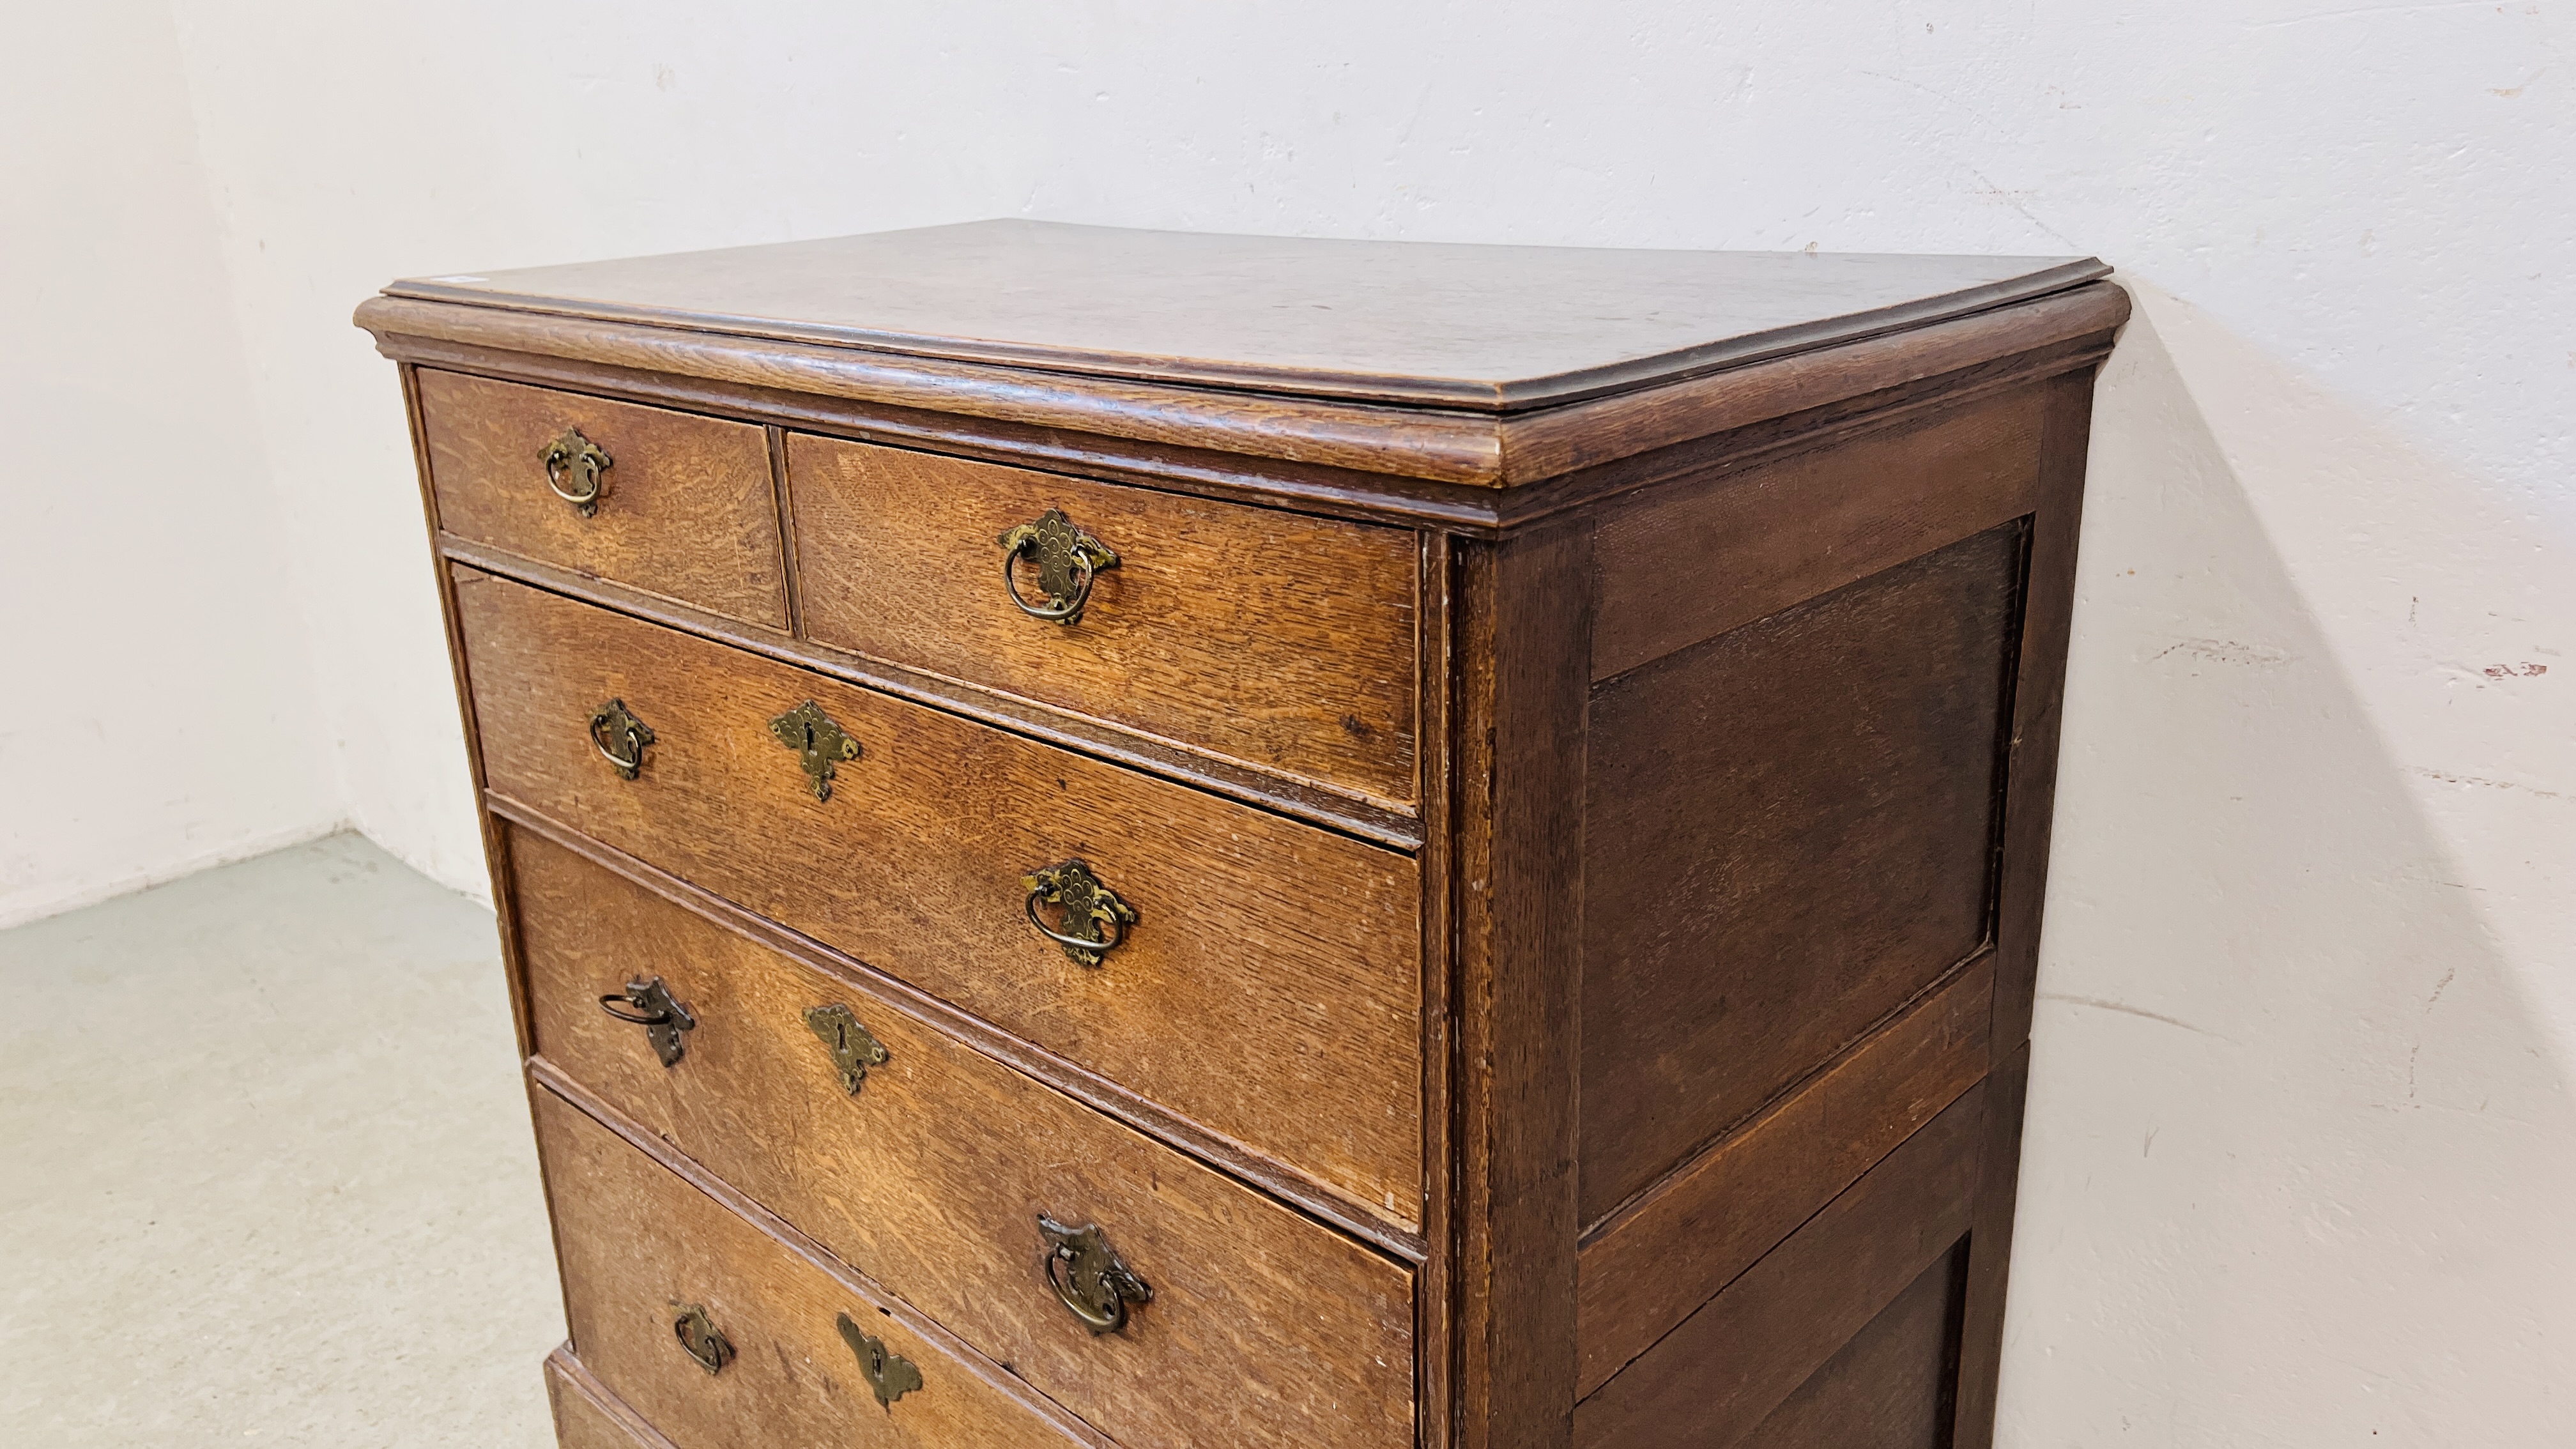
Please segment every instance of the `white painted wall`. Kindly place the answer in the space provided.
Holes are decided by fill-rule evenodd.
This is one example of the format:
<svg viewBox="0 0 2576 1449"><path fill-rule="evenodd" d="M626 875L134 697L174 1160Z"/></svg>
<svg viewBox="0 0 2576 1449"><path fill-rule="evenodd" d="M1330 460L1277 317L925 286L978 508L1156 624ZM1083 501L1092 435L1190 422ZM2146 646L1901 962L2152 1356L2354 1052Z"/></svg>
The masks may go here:
<svg viewBox="0 0 2576 1449"><path fill-rule="evenodd" d="M341 815L301 609L278 542L279 505L271 488L169 13L163 4L103 0L78 5L10 8L0 37L0 927L332 829Z"/></svg>
<svg viewBox="0 0 2576 1449"><path fill-rule="evenodd" d="M1832 0L1793 6L1446 4L757 4L460 0L430 9L172 0L296 592L306 602L347 814L397 853L453 883L473 882L475 844L392 375L345 320L354 300L390 276L832 234L1002 214L1222 230L1620 245L2097 253L2120 265L2143 307L2102 391L2005 1391L2004 1442L2017 1447L2565 1443L2576 1265L2562 1205L2576 1198L2576 984L2568 864L2576 839L2576 478L2576 285L2566 264L2576 220L2576 27L2569 4L2172 0L2152 6Z"/></svg>

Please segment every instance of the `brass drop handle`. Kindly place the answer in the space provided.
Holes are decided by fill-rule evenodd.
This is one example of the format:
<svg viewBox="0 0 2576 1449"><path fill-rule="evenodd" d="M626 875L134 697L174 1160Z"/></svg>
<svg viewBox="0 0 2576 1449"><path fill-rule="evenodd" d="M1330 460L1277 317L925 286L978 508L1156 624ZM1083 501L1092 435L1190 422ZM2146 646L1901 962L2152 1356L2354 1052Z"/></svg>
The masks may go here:
<svg viewBox="0 0 2576 1449"><path fill-rule="evenodd" d="M630 710L622 698L615 698L599 707L589 720L589 734L600 755L615 767L620 777L629 780L637 779L645 762L645 749L656 741L655 732Z"/></svg>
<svg viewBox="0 0 2576 1449"><path fill-rule="evenodd" d="M1074 1229L1041 1214L1037 1225L1047 1249L1045 1270L1049 1284L1061 1302L1097 1336L1117 1332L1127 1325L1130 1304L1150 1304L1153 1290L1122 1261L1097 1225Z"/></svg>
<svg viewBox="0 0 2576 1449"><path fill-rule="evenodd" d="M662 1066L674 1067L686 1054L682 1033L693 1030L697 1023L692 1013L673 998L663 980L657 976L648 980L631 980L621 992L607 993L598 998L603 1012L617 1020L642 1027Z"/></svg>
<svg viewBox="0 0 2576 1449"><path fill-rule="evenodd" d="M735 1355L735 1350L725 1335L714 1326L706 1309L700 1304L673 1304L673 1333L680 1346L709 1375L719 1374Z"/></svg>
<svg viewBox="0 0 2576 1449"><path fill-rule="evenodd" d="M888 1348L881 1338L865 1333L847 1312L836 1315L836 1326L840 1336L858 1359L860 1371L881 1407L890 1408L892 1403L906 1394L923 1388L923 1379L916 1365Z"/></svg>
<svg viewBox="0 0 2576 1449"><path fill-rule="evenodd" d="M1102 965L1107 952L1124 942L1125 929L1138 921L1137 911L1102 883L1083 861L1075 859L1037 871L1021 880L1027 894L1023 907L1027 920L1040 935L1059 946L1075 963L1093 968ZM1041 905L1059 908L1062 930L1050 927L1040 915Z"/></svg>
<svg viewBox="0 0 2576 1449"><path fill-rule="evenodd" d="M586 438L578 429L570 428L546 446L541 457L549 488L584 517L595 516L605 489L605 474L614 463L610 455Z"/></svg>
<svg viewBox="0 0 2576 1449"><path fill-rule="evenodd" d="M1012 603L1030 617L1066 625L1079 622L1098 572L1119 567L1119 556L1098 539L1076 527L1061 510L1050 509L1034 522L1019 524L999 535L996 542L1003 550L1003 578ZM1037 564L1039 585L1049 601L1043 606L1031 603L1017 587L1017 564L1025 556Z"/></svg>

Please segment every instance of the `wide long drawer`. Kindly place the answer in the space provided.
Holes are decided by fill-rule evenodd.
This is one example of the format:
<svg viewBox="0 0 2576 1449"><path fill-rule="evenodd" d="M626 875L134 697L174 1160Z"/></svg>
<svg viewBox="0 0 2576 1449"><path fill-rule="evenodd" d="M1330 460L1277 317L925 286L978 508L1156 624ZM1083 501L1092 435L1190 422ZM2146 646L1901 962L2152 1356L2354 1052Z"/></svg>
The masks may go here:
<svg viewBox="0 0 2576 1449"><path fill-rule="evenodd" d="M912 1329L551 1093L538 1091L534 1108L556 1227L573 1342L583 1364L616 1396L682 1449L805 1449L822 1444L913 1449L1005 1449L1086 1444L1090 1437L1040 1411L998 1368L976 1363Z"/></svg>
<svg viewBox="0 0 2576 1449"><path fill-rule="evenodd" d="M676 1147L1129 1449L1193 1449L1197 1446L1404 1446L1412 1441L1411 1275L1386 1259L906 1016L864 989L776 954L538 836L513 830L507 851L536 1053L615 1110ZM610 1014L653 1016L619 994L633 984L690 1026L655 1031ZM1122 1295L1120 1272L1143 1286Z"/></svg>
<svg viewBox="0 0 2576 1449"><path fill-rule="evenodd" d="M1418 870L1412 858L461 567L455 593L490 789L897 976L1409 1228L1421 1220Z"/></svg>

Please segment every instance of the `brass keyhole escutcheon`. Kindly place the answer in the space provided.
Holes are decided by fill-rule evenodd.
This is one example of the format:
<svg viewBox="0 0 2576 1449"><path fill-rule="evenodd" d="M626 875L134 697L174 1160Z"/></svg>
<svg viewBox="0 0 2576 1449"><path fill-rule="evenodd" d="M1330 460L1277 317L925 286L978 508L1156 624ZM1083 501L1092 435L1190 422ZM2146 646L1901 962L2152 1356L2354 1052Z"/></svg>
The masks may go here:
<svg viewBox="0 0 2576 1449"><path fill-rule="evenodd" d="M1151 1303L1153 1290L1120 1259L1097 1224L1074 1229L1041 1214L1037 1224L1047 1248L1045 1270L1050 1285L1062 1303L1097 1336L1121 1330L1128 1321L1129 1305Z"/></svg>
<svg viewBox="0 0 2576 1449"><path fill-rule="evenodd" d="M823 711L817 702L810 699L769 721L769 729L782 745L798 753L800 766L809 777L812 791L819 802L831 799L838 764L859 759L863 748Z"/></svg>
<svg viewBox="0 0 2576 1449"><path fill-rule="evenodd" d="M1049 509L1039 519L1007 529L995 541L1004 550L1003 575L1010 600L1031 617L1067 625L1078 622L1085 608L1097 573L1118 567L1120 557L1098 539L1080 529L1061 510ZM1016 566L1025 557L1036 563L1039 585L1048 599L1044 606L1031 603L1020 591Z"/></svg>
<svg viewBox="0 0 2576 1449"><path fill-rule="evenodd" d="M719 1374L735 1355L735 1350L728 1340L713 1324L705 1308L698 1304L681 1305L674 1303L673 1335L684 1350L709 1375Z"/></svg>
<svg viewBox="0 0 2576 1449"><path fill-rule="evenodd" d="M836 1003L807 1009L803 1014L805 1022L829 1051L842 1085L851 1096L859 1095L870 1067L882 1065L891 1058L886 1048L863 1026L849 1007Z"/></svg>
<svg viewBox="0 0 2576 1449"><path fill-rule="evenodd" d="M1103 884L1083 861L1076 859L1037 871L1021 880L1028 893L1023 910L1031 926L1078 964L1093 968L1102 965L1106 953L1124 941L1125 928L1138 922L1137 911ZM1041 906L1053 906L1061 912L1060 928L1049 926L1040 914Z"/></svg>
<svg viewBox="0 0 2576 1449"><path fill-rule="evenodd" d="M610 455L586 438L578 429L569 428L546 446L540 457L550 489L584 517L595 516L606 485L605 476L613 464Z"/></svg>
<svg viewBox="0 0 2576 1449"><path fill-rule="evenodd" d="M861 1372L881 1406L889 1408L893 1402L908 1393L923 1388L923 1379L918 1369L912 1362L893 1352L877 1337L864 1333L845 1311L837 1315L836 1324L839 1334L858 1359Z"/></svg>
<svg viewBox="0 0 2576 1449"><path fill-rule="evenodd" d="M615 1019L645 1028L647 1038L663 1067L674 1067L686 1053L682 1033L693 1030L697 1023L689 1010L672 997L662 978L630 981L621 992L603 994L599 999L603 1011Z"/></svg>
<svg viewBox="0 0 2576 1449"><path fill-rule="evenodd" d="M629 780L637 779L644 764L646 748L655 742L655 732L630 710L622 698L615 698L600 706L589 720L589 733L600 755L615 767L620 777Z"/></svg>

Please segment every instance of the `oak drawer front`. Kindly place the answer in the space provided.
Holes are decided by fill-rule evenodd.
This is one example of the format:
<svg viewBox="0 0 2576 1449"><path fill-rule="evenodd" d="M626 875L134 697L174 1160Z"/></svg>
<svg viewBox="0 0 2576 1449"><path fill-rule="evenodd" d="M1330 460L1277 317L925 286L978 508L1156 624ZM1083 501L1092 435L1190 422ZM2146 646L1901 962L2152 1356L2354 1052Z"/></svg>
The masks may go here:
<svg viewBox="0 0 2576 1449"><path fill-rule="evenodd" d="M425 369L417 374L422 423L440 528L465 539L775 629L787 628L784 558L766 432L761 426Z"/></svg>
<svg viewBox="0 0 2576 1449"><path fill-rule="evenodd" d="M572 1341L582 1363L608 1390L682 1449L809 1449L812 1445L1011 1449L1087 1441L1019 1401L1005 1376L917 1333L561 1099L542 1090L534 1094L537 1131L556 1228ZM892 1398L881 1404L865 1370L873 1365Z"/></svg>
<svg viewBox="0 0 2576 1449"><path fill-rule="evenodd" d="M1418 883L1412 858L462 567L455 590L488 785L497 793L886 971L1408 1227L1420 1221L1420 1021ZM1030 901L1029 874L1079 861L1137 917L1091 966L1039 935L1029 913L1058 931L1075 925ZM860 751L836 766L827 800L771 724L808 701ZM633 780L605 759L590 727L612 700L653 733Z"/></svg>
<svg viewBox="0 0 2576 1449"><path fill-rule="evenodd" d="M1412 1435L1411 1275L1382 1257L902 1014L871 995L747 940L542 838L514 830L508 847L535 1047L544 1060L1124 1446L1409 1445ZM1043 1217L1060 1229L1087 1231L1146 1286L1141 1303L1071 1285L1079 1314L1053 1286ZM669 1067L643 1027L613 1018L599 999L656 979L693 1022Z"/></svg>
<svg viewBox="0 0 2576 1449"><path fill-rule="evenodd" d="M1415 800L1417 542L1409 533L931 454L790 434L786 452L806 634L816 642L980 685L1403 808ZM1115 566L1067 568L1082 608L1069 623L1031 617L1006 591L1002 537L1053 512L1116 555ZM1055 610L1043 570L1044 538L1030 540L1012 581L1031 607Z"/></svg>

